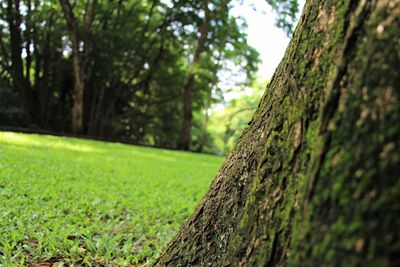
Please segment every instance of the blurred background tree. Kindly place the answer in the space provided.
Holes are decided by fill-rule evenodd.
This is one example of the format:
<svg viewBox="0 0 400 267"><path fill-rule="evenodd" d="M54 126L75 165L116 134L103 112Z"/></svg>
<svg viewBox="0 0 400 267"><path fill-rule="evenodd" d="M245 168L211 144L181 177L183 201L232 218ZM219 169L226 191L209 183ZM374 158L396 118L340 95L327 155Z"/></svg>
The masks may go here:
<svg viewBox="0 0 400 267"><path fill-rule="evenodd" d="M262 82L256 81L246 90L244 90L240 96L229 101L224 105L221 104L216 106L211 114L208 133L208 143L206 147L206 152L222 155L225 155L231 151L243 131L247 126L253 115L264 92L267 81Z"/></svg>
<svg viewBox="0 0 400 267"><path fill-rule="evenodd" d="M45 130L60 133L76 133L89 136L164 147L224 154L228 152L244 127L262 92L258 84L251 93L249 87L254 87L259 61L259 53L247 43L246 20L231 13L234 5L251 5L252 1L208 0L133 0L129 1L83 0L46 1L42 0L7 0L0 2L0 125L27 128L33 130ZM293 29L293 20L298 11L297 1L267 0L277 15L277 25L290 34ZM232 102L224 100L224 94L231 89L247 92Z"/></svg>

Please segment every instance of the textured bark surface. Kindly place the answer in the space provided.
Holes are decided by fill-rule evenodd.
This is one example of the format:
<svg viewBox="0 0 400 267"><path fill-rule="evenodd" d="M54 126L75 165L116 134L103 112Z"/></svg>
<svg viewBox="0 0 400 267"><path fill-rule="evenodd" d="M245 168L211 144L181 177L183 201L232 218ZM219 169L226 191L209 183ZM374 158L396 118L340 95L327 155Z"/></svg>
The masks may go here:
<svg viewBox="0 0 400 267"><path fill-rule="evenodd" d="M399 254L400 250L400 140L400 40L399 36L400 0L323 0L308 1L296 31L283 59L265 93L255 114L234 150L226 160L196 211L156 262L158 266L400 266Z"/></svg>

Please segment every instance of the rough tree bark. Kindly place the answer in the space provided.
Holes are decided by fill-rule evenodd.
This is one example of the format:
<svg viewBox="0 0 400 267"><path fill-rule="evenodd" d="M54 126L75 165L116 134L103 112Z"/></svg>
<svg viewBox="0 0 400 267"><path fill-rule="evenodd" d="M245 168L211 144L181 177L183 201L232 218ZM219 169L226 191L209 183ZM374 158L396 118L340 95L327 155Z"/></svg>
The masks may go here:
<svg viewBox="0 0 400 267"><path fill-rule="evenodd" d="M400 203L400 122L400 40L398 28L400 24L400 0L312 0L307 2L294 36L248 127L218 173L209 190L192 216L156 262L156 266L387 266L400 266Z"/></svg>
<svg viewBox="0 0 400 267"><path fill-rule="evenodd" d="M203 0L203 9L205 14L204 19L200 27L199 32L200 33L193 59L189 69L187 77L182 89L183 111L182 123L177 148L184 150L189 150L190 148L191 137L192 117L192 94L194 85L194 81L197 67L199 63L201 53L202 53L205 47L210 19L209 0Z"/></svg>

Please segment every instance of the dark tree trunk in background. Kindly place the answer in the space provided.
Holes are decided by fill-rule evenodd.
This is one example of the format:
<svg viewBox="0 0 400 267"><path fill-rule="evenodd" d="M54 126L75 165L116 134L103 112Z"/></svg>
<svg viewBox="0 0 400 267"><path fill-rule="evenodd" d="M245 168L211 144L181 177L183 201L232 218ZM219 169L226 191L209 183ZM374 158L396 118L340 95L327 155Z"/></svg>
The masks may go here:
<svg viewBox="0 0 400 267"><path fill-rule="evenodd" d="M83 133L84 92L85 90L85 54L87 53L90 30L94 17L94 11L96 3L96 0L87 0L84 17L83 28L80 30L77 19L74 14L69 0L59 0L65 17L72 44L72 54L74 78L74 100L72 110L72 131L75 133Z"/></svg>
<svg viewBox="0 0 400 267"><path fill-rule="evenodd" d="M41 79L35 72L35 84L38 97L39 109L39 123L44 129L48 128L48 121L51 114L50 113L51 111L49 107L51 94L49 83L51 83L51 79L52 59L54 51L52 49L52 41L51 28L53 27L54 17L56 15L52 12L49 16L49 21L47 26L47 30L45 38L45 42L42 54L37 52L38 48L35 48L36 66L37 69L40 70L42 64L43 66L43 74Z"/></svg>
<svg viewBox="0 0 400 267"><path fill-rule="evenodd" d="M192 62L189 69L185 84L184 84L182 89L183 111L182 123L177 148L184 150L189 150L191 141L192 114L192 96L195 79L196 69L199 63L201 53L202 53L205 47L210 19L210 11L208 7L209 1L205 0L203 2L203 8L205 15L204 19L200 27L199 32L200 33L195 53L194 53Z"/></svg>
<svg viewBox="0 0 400 267"><path fill-rule="evenodd" d="M83 124L84 84L85 77L84 76L84 71L83 60L81 54L80 47L81 43L78 25L71 6L68 0L60 0L60 2L65 18L67 22L68 30L70 35L72 46L73 74L74 72L74 98L72 110L72 131L75 133L82 133Z"/></svg>
<svg viewBox="0 0 400 267"><path fill-rule="evenodd" d="M400 204L400 140L400 54L399 26L400 22L400 0L323 0L308 1L298 27L282 61L264 95L252 120L214 180L209 191L190 219L156 262L156 266L245 266L400 266Z"/></svg>
<svg viewBox="0 0 400 267"><path fill-rule="evenodd" d="M28 78L24 74L24 66L22 56L22 49L23 45L22 40L21 25L20 2L19 0L7 0L7 20L10 33L11 74L14 89L20 93L21 97L21 108L24 112L24 116L25 124L28 125L31 123L32 110L30 90L30 84ZM27 70L27 76L29 73L27 68Z"/></svg>

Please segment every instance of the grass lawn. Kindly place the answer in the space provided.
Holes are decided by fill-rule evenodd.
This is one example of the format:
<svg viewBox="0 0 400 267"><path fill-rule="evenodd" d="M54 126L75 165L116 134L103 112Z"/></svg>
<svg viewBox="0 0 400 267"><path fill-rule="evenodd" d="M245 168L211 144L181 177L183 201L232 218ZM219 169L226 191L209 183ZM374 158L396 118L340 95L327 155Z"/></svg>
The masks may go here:
<svg viewBox="0 0 400 267"><path fill-rule="evenodd" d="M69 138L0 132L0 266L23 266L40 263L51 263L57 266L69 265L110 266L139 265L155 257L174 235L193 210L207 189L223 160L221 157L172 151L119 144Z"/></svg>

